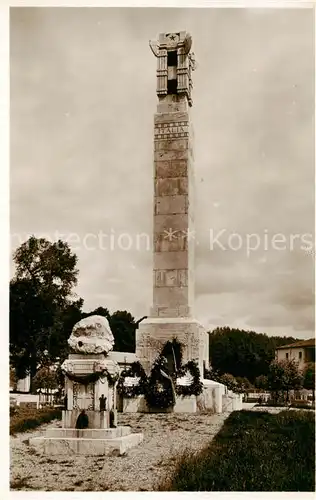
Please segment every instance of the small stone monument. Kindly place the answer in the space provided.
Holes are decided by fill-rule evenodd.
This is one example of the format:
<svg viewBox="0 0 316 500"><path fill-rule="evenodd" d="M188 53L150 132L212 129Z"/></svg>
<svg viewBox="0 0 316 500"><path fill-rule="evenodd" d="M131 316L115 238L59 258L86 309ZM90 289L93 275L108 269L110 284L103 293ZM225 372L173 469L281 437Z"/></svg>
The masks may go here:
<svg viewBox="0 0 316 500"><path fill-rule="evenodd" d="M50 429L43 436L30 439L30 445L49 455L65 454L106 455L113 453L124 454L127 449L140 443L143 439L143 433L132 434L129 426L117 426L116 393L116 384L119 374L119 367L116 361L110 357L114 342L114 338L107 320L101 316L94 315L83 319L75 325L68 341L72 351L62 366L65 377L66 402L67 406L62 415L62 428Z"/></svg>
<svg viewBox="0 0 316 500"><path fill-rule="evenodd" d="M110 424L110 412L114 413L114 425L117 425L116 394L115 384L119 374L119 366L111 357L111 353L114 343L114 338L108 322L104 316L88 316L75 325L68 341L69 345L73 351L62 365L62 369L65 374L65 388L67 399L67 408L63 413L63 428L74 428L80 412L84 409L87 414L90 428L108 428ZM102 404L100 408L100 399L102 395L106 402L106 407L102 399Z"/></svg>

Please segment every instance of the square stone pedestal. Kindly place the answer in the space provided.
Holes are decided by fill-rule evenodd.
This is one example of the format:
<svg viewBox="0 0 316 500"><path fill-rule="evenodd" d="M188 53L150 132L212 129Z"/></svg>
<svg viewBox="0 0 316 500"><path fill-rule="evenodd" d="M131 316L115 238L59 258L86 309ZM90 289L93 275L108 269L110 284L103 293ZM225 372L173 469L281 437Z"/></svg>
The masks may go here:
<svg viewBox="0 0 316 500"><path fill-rule="evenodd" d="M155 360L159 355L165 343L175 338L183 345L183 364L194 359L197 363L200 371L201 378L203 378L204 365L208 369L209 359L209 349L208 334L205 329L198 321L191 318L166 318L161 317L157 318L149 318L141 322L136 333L136 355L148 375Z"/></svg>
<svg viewBox="0 0 316 500"><path fill-rule="evenodd" d="M68 428L47 430L45 436L36 437L30 439L30 445L40 453L48 455L75 455L98 456L115 454L120 455L125 454L128 449L139 444L143 441L143 433L138 433L132 434L129 426L122 426L117 428L105 429L85 429L81 430Z"/></svg>
<svg viewBox="0 0 316 500"><path fill-rule="evenodd" d="M104 411L100 412L92 410L87 410L86 414L88 418L88 429L105 429L110 427L110 411ZM80 413L80 409L74 409L72 410L64 410L62 413L62 422L63 428L67 428L74 429L76 426L77 419ZM114 425L117 426L117 411L113 409L114 417Z"/></svg>
<svg viewBox="0 0 316 500"><path fill-rule="evenodd" d="M74 413L69 413L63 417L63 426L68 427L75 427L76 420L74 421L75 415L79 416L80 410L86 410L89 420L99 423L91 424L95 427L99 427L103 428L106 420L100 416L100 406L99 399L103 394L106 399L106 406L105 408L108 412L112 410L115 412L116 408L116 386L110 384L106 376L101 376L95 381L90 382L86 384L74 381L66 373L65 384L65 390L67 398L67 410ZM111 359L111 353L107 356L100 354L70 354L66 362L68 370L78 376L82 376L95 373L97 365L105 366L110 373L116 367L117 363ZM97 413L94 417L92 414L93 411Z"/></svg>

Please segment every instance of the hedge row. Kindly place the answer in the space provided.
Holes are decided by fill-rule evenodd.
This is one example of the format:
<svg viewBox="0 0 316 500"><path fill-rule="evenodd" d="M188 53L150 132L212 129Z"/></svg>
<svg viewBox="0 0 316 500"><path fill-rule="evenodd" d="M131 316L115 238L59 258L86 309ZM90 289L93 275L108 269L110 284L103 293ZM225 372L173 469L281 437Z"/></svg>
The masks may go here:
<svg viewBox="0 0 316 500"><path fill-rule="evenodd" d="M22 408L24 409L17 408L10 417L10 436L20 432L24 432L38 427L44 423L47 423L55 419L61 419L62 413L60 409L53 408L49 409L48 408L42 409Z"/></svg>

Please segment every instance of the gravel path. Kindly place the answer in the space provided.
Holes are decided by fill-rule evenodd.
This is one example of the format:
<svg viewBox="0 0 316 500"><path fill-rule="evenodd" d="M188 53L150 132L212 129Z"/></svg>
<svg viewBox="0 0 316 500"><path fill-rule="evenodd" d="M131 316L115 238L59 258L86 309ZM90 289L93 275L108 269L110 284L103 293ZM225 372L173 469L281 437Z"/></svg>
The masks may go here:
<svg viewBox="0 0 316 500"><path fill-rule="evenodd" d="M49 491L153 491L158 482L172 469L177 455L187 450L196 451L200 449L217 434L229 414L171 414L119 414L119 425L130 425L133 432L144 432L144 440L142 444L129 450L125 456L117 457L101 457L69 456L51 457L39 454L28 445L28 438L43 435L47 428L61 427L61 422L56 421L44 425L38 430L21 434L11 438L11 489L26 491L34 490Z"/></svg>

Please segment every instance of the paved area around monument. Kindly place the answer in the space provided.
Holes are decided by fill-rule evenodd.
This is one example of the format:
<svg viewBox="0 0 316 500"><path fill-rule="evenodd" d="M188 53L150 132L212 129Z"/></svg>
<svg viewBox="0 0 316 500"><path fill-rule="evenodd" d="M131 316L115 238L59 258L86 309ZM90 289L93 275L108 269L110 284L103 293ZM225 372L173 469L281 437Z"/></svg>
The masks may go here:
<svg viewBox="0 0 316 500"><path fill-rule="evenodd" d="M228 414L169 414L119 414L119 425L130 425L133 432L144 432L144 443L128 451L127 456L115 457L99 457L69 456L51 457L38 454L28 446L28 438L41 435L47 428L61 426L61 422L52 422L43 426L38 430L11 437L11 489L25 491L35 490L44 491L152 491L157 483L172 468L177 455L188 450L197 450L201 448L217 434Z"/></svg>

